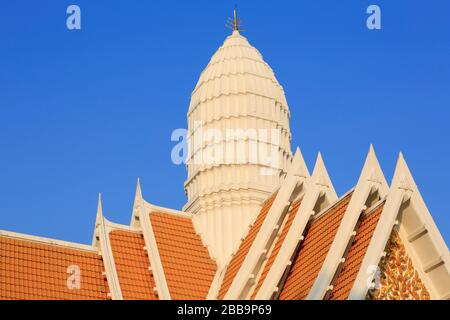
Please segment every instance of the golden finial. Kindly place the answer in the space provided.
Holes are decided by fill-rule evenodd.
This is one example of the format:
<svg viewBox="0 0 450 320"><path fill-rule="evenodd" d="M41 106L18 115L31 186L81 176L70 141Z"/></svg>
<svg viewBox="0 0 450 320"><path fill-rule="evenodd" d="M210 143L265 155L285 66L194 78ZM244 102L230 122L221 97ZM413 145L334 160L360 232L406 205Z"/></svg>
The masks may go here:
<svg viewBox="0 0 450 320"><path fill-rule="evenodd" d="M237 7L235 4L234 10L234 14L233 18L228 18L228 20L226 26L234 31L243 31L241 28L241 22L237 14Z"/></svg>

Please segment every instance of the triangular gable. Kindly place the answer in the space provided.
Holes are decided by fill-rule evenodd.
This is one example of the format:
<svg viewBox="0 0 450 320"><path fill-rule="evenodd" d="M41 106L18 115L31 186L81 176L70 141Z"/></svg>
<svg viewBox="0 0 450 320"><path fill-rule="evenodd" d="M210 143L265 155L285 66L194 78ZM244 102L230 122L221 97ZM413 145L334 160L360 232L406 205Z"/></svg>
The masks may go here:
<svg viewBox="0 0 450 320"><path fill-rule="evenodd" d="M147 250L155 285L155 291L160 299L206 299L209 290L215 278L217 266L194 226L192 214L161 207L148 203L143 199L140 182L138 178L132 217L130 224L142 230L144 242Z"/></svg>
<svg viewBox="0 0 450 320"><path fill-rule="evenodd" d="M373 146L371 145L361 174L348 207L338 229L335 237L319 273L308 295L308 299L323 299L331 284L344 255L360 217L367 207L386 195L389 189L376 156Z"/></svg>
<svg viewBox="0 0 450 320"><path fill-rule="evenodd" d="M147 248L139 223L134 226L128 226L115 223L108 221L103 215L101 195L99 197L93 243L94 247L98 248L103 258L107 277L112 299L120 300L124 299L133 300L153 300L158 299L158 292L156 286ZM136 196L136 202L141 196L139 181Z"/></svg>
<svg viewBox="0 0 450 320"><path fill-rule="evenodd" d="M320 153L319 152L311 179L307 182L308 186L302 201L295 210L288 215L287 221L283 225L280 236L277 240L265 266L264 267L263 274L259 279L253 294L251 298L262 299L270 299L279 290L278 285L289 264L294 253L303 235L304 231L311 216L314 215L314 210L319 211L328 204L337 201L337 196Z"/></svg>
<svg viewBox="0 0 450 320"><path fill-rule="evenodd" d="M267 253L276 237L280 224L283 220L284 216L288 211L293 202L300 192L304 192L305 187L305 183L310 176L302 155L298 147L286 177L281 186L272 204L269 209L265 218L251 246L229 288L224 297L226 299L236 299L243 298L247 296L254 283L254 279L259 272Z"/></svg>
<svg viewBox="0 0 450 320"><path fill-rule="evenodd" d="M378 267L374 265L372 270L376 270L374 278L368 276L368 281L373 281L368 283L371 288L368 292L366 299L371 300L430 300L430 293L421 278L404 245L398 232L397 225L392 231L391 236L386 246L385 251ZM371 276L370 272L368 275Z"/></svg>
<svg viewBox="0 0 450 320"><path fill-rule="evenodd" d="M388 197L383 211L352 289L348 299L365 299L368 289L367 281L369 268L379 265L389 239L393 236L391 230L397 225L399 240L405 248L407 254L410 258L420 278L424 283L433 299L450 299L450 294L448 290L450 283L450 262L449 251L432 218L421 196L402 154L400 154Z"/></svg>

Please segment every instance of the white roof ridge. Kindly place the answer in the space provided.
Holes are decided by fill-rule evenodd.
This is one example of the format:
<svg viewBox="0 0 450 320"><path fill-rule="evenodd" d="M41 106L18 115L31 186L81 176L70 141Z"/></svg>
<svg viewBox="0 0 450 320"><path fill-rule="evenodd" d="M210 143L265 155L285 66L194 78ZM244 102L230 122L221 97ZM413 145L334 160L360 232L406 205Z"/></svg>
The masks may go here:
<svg viewBox="0 0 450 320"><path fill-rule="evenodd" d="M32 242L62 247L87 251L91 251L96 252L96 249L92 245L73 242L51 238L27 234L8 231L4 230L0 230L0 237Z"/></svg>

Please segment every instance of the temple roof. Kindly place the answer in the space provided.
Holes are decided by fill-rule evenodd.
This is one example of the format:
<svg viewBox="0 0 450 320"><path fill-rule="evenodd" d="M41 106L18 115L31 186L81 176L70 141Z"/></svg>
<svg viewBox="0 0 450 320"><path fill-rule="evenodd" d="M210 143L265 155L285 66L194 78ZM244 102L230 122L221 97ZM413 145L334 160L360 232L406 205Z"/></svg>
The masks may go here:
<svg viewBox="0 0 450 320"><path fill-rule="evenodd" d="M207 295L215 274L217 267L215 262L210 257L207 248L203 246L201 238L195 231L191 218L178 216L173 215L161 212L150 213L150 219L153 229L161 261L164 271L171 296L174 299L206 299Z"/></svg>
<svg viewBox="0 0 450 320"><path fill-rule="evenodd" d="M79 300L103 300L108 299L108 286L104 271L105 271L102 258L93 248L86 247L79 245L33 237L24 237L20 234L0 232L0 300L7 299L14 299L39 300L43 299L62 300L74 299ZM79 273L83 277L79 287L76 278L72 278Z"/></svg>
<svg viewBox="0 0 450 320"><path fill-rule="evenodd" d="M100 199L98 207L93 245L85 245L2 231L0 231L0 299L265 299L312 299L419 298L448 299L450 288L449 252L426 208L402 155L400 156L391 186L387 186L372 147L357 184L340 198L336 196L321 156L319 154L312 176L308 174L301 154L298 149L288 173L279 189L268 198L236 250L223 267L218 266L205 243L192 214L153 205L143 199L139 183L137 189L130 226L111 222L104 218ZM381 273L381 284L374 289L368 287L368 271L378 267ZM413 282L408 282L402 272L413 275Z"/></svg>
<svg viewBox="0 0 450 320"><path fill-rule="evenodd" d="M292 266L280 292L279 298L283 300L292 300L305 299L309 293L312 286L315 281L336 234L338 228L342 220L344 214L348 206L352 193L342 198L333 206L312 222L297 253L293 261Z"/></svg>
<svg viewBox="0 0 450 320"><path fill-rule="evenodd" d="M155 291L156 286L151 269L150 263L145 250L145 243L143 235L139 232L117 229L110 232L109 237L112 254L122 294L124 299L139 300L156 300L158 297Z"/></svg>
<svg viewBox="0 0 450 320"><path fill-rule="evenodd" d="M335 300L343 300L348 298L354 282L358 273L369 244L379 220L384 207L385 201L383 200L367 213L361 216L356 234L351 241L349 249L344 261L336 274L335 280L333 281L332 288L329 292L329 298Z"/></svg>

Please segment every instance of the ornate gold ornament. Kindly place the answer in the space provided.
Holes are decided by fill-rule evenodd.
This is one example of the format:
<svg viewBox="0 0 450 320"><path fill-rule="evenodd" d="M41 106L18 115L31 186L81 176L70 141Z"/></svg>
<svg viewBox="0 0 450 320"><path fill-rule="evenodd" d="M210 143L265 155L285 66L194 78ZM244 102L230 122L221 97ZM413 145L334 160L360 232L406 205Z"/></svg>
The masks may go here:
<svg viewBox="0 0 450 320"><path fill-rule="evenodd" d="M411 258L407 254L404 246L397 231L393 230L390 238L386 247L386 255L380 263L381 274L380 281L380 285L378 289L369 290L367 299L376 300L429 300L430 296L428 291L414 268Z"/></svg>

